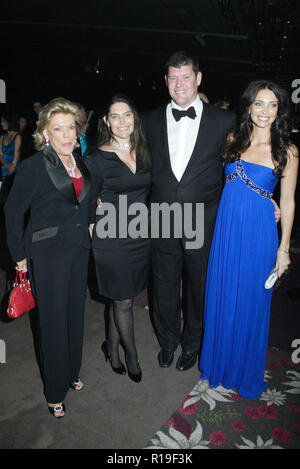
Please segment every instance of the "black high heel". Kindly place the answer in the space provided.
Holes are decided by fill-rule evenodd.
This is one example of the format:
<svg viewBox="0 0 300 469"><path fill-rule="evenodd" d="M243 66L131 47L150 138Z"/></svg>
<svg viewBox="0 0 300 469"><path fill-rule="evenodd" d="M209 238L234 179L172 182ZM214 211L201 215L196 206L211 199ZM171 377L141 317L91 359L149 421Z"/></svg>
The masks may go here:
<svg viewBox="0 0 300 469"><path fill-rule="evenodd" d="M142 371L139 371L141 372L135 374L129 371L128 365L126 357L125 358L127 368L127 372L129 377L132 381L137 382L135 383L141 382L142 378Z"/></svg>
<svg viewBox="0 0 300 469"><path fill-rule="evenodd" d="M102 352L103 351L105 358L106 361L109 361L111 367L114 372L118 374L122 375L126 374L126 370L124 364L122 363L120 367L114 367L111 362L111 358L108 352L107 344L106 341L104 341L101 347Z"/></svg>

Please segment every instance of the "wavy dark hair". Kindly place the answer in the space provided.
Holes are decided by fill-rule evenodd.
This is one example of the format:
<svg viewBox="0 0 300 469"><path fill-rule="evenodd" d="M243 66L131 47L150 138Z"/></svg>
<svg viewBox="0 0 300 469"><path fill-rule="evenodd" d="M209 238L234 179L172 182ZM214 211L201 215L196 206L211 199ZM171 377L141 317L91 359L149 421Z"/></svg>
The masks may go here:
<svg viewBox="0 0 300 469"><path fill-rule="evenodd" d="M246 151L249 147L251 142L251 136L253 129L253 124L250 115L250 107L254 102L259 91L265 89L271 90L275 95L278 101L278 110L276 118L271 127L271 137L272 159L275 167L274 171L279 178L287 162L287 150L291 142L289 138L290 128L290 110L288 92L275 83L267 80L256 80L250 82L243 93L241 98L240 105L238 123L237 127L233 132L231 138L228 138L223 155L223 161L228 162L232 162L238 159L242 153Z"/></svg>
<svg viewBox="0 0 300 469"><path fill-rule="evenodd" d="M147 171L150 170L150 156L149 152L141 127L140 119L137 111L131 99L126 96L122 94L115 94L110 100L107 105L105 111L99 121L97 142L96 146L99 147L103 145L108 144L114 138L109 125L108 127L103 119L104 115L107 119L112 105L116 103L122 102L127 104L132 112L134 117L134 130L130 137L130 141L131 151L135 150L136 154L136 161L139 162L142 168Z"/></svg>

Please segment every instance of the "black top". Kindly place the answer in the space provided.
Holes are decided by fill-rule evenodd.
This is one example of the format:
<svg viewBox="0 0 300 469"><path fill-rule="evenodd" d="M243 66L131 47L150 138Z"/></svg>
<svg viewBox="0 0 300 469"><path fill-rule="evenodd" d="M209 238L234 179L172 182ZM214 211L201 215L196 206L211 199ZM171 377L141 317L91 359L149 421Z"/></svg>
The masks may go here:
<svg viewBox="0 0 300 469"><path fill-rule="evenodd" d="M85 158L85 162L91 174L92 180L92 190L89 220L97 221L100 217L96 217L97 199L100 196L103 203L107 202L113 204L116 209L117 216L119 209L119 195L126 195L127 199L127 207L134 203L140 203L147 204L150 187L150 172L145 171L137 159L135 173L121 160L115 152L93 149L88 154Z"/></svg>
<svg viewBox="0 0 300 469"><path fill-rule="evenodd" d="M91 173L93 190L92 201L90 208L91 215L96 223L92 241L97 277L99 293L109 298L121 300L135 297L147 286L150 261L150 244L149 231L144 238L141 229L145 232L144 227L137 226L138 237L131 236L130 223L137 215L140 225L144 223L149 230L149 218L147 206L150 184L150 172L145 171L138 161L135 173L113 152L94 149L86 156L85 161ZM103 215L96 215L97 199L100 195L103 204L110 203L109 209L113 208L112 212L115 216L112 227L106 228L107 237L99 237L99 227L107 214L103 209ZM127 214L130 207L138 209L133 211L131 215ZM120 214L125 222L119 225ZM139 217L142 209L146 218ZM119 196L125 196L121 202ZM137 203L141 205L131 206Z"/></svg>

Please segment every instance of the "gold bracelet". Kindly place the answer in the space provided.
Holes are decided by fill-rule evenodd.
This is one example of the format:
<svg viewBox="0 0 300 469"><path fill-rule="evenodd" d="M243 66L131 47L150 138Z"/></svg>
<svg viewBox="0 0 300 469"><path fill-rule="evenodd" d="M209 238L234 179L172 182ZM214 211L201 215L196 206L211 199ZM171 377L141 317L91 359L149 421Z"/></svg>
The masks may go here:
<svg viewBox="0 0 300 469"><path fill-rule="evenodd" d="M284 250L280 248L278 248L278 250L284 252L285 254L289 254L289 251Z"/></svg>

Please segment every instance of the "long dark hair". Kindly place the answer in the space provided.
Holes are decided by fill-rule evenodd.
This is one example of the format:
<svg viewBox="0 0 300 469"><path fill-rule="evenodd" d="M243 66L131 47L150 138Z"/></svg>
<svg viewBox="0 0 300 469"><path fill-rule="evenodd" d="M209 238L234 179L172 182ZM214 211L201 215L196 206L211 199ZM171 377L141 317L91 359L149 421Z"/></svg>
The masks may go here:
<svg viewBox="0 0 300 469"><path fill-rule="evenodd" d="M232 162L239 158L241 154L247 150L251 143L251 136L253 129L253 124L249 113L250 107L254 102L259 91L265 89L271 90L275 95L278 101L278 110L276 118L271 127L271 140L272 158L277 176L280 177L287 162L287 150L290 143L289 135L290 131L289 120L289 100L287 92L276 83L266 80L256 80L249 83L242 95L240 103L240 107L238 125L233 133L232 137L228 139L223 157L224 162Z"/></svg>
<svg viewBox="0 0 300 469"><path fill-rule="evenodd" d="M105 113L102 115L106 117L106 121L108 120L108 116L112 105L116 103L122 102L127 104L131 110L133 114L134 118L134 130L130 137L130 142L131 150L135 150L136 154L136 161L140 163L141 167L145 170L150 170L150 160L149 151L144 137L142 132L139 115L134 105L130 99L126 96L122 94L115 94L110 100L106 107ZM98 132L97 147L104 145L109 143L113 138L110 127L109 128L101 117L99 121Z"/></svg>
<svg viewBox="0 0 300 469"><path fill-rule="evenodd" d="M16 131L16 117L10 110L6 109L5 109L1 111L0 120L2 119L6 121L8 125L8 128L5 132L3 128L3 131L5 134L10 131Z"/></svg>

